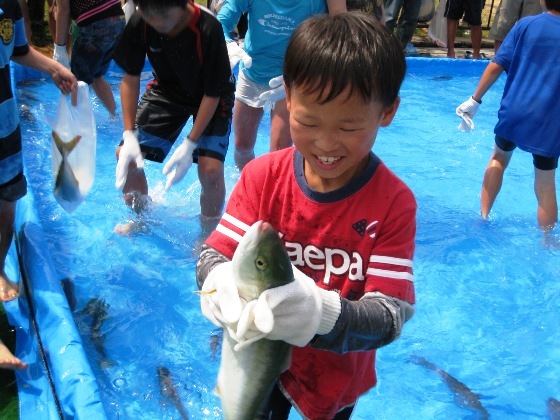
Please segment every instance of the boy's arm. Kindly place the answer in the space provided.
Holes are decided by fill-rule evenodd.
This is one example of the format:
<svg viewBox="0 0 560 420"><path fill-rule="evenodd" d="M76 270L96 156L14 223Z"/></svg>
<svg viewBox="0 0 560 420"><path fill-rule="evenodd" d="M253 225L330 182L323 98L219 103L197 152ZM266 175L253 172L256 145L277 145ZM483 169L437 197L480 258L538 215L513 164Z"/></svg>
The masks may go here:
<svg viewBox="0 0 560 420"><path fill-rule="evenodd" d="M346 0L327 0L327 4L329 13L331 15L335 15L341 13L347 12Z"/></svg>
<svg viewBox="0 0 560 420"><path fill-rule="evenodd" d="M140 76L133 75L125 73L122 80L120 88L121 99L121 103L123 118L124 130L133 130L135 127L135 120L138 103L140 88Z"/></svg>
<svg viewBox="0 0 560 420"><path fill-rule="evenodd" d="M11 60L23 66L31 68L47 74L51 76L56 86L65 94L75 91L77 86L77 81L74 75L69 70L59 63L45 56L32 48L29 48L27 54L19 56L12 56Z"/></svg>
<svg viewBox="0 0 560 420"><path fill-rule="evenodd" d="M61 46L66 44L67 38L68 33L71 21L70 14L70 0L57 0L56 28L55 43L56 44Z"/></svg>
<svg viewBox="0 0 560 420"><path fill-rule="evenodd" d="M481 103L484 95L496 81L503 72L504 68L494 62L490 62L486 68L479 82L477 89L473 95L473 99L479 103Z"/></svg>
<svg viewBox="0 0 560 420"><path fill-rule="evenodd" d="M375 349L387 345L399 337L404 323L410 319L414 312L414 306L407 302L378 292L365 294L359 301L351 301L345 298L341 299L342 306L340 315L331 332L325 335L317 335L314 340L310 343L312 347L344 354L349 351L359 351Z"/></svg>
<svg viewBox="0 0 560 420"><path fill-rule="evenodd" d="M205 244L201 247L201 251L197 262L196 269L196 279L198 288L201 289L203 285L206 278L212 269L219 264L230 261L226 256L209 246Z"/></svg>
<svg viewBox="0 0 560 420"><path fill-rule="evenodd" d="M203 133L214 114L220 101L220 97L212 97L205 94L203 97L190 133L189 134L189 139L196 142Z"/></svg>

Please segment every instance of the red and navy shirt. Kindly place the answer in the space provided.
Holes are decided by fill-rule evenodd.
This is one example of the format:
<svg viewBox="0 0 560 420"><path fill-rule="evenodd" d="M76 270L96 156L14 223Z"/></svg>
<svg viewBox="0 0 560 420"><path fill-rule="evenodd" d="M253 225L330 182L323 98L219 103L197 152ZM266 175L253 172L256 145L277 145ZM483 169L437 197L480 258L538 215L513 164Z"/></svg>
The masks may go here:
<svg viewBox="0 0 560 420"><path fill-rule="evenodd" d="M258 157L247 165L233 191L224 214L217 228L205 243L230 259L245 231L257 220L268 221L279 233L293 264L315 281L318 287L336 291L344 298L357 301L367 292L379 292L414 304L413 261L416 226L416 202L410 189L371 152L367 169L349 184L338 190L320 194L309 187L304 177L304 158L294 147ZM358 397L375 385L375 350L355 351L350 346L344 354L308 347L294 347L291 368L281 375L280 382L282 387L299 410L308 418L331 418L341 409L354 403Z"/></svg>

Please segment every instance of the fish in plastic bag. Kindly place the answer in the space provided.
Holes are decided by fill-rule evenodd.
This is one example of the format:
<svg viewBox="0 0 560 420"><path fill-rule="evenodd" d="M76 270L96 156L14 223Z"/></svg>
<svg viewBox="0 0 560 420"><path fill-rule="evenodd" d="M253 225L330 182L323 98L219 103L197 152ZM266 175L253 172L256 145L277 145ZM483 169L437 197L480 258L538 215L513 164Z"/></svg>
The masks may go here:
<svg viewBox="0 0 560 420"><path fill-rule="evenodd" d="M96 147L96 127L93 112L90 105L89 88L87 84L82 81L78 82L77 105L73 107L70 102L70 96L61 95L56 116L52 129L52 140L51 144L52 156L52 172L54 187L53 194L56 200L68 213L72 213L82 202L89 192L93 184L95 173Z"/></svg>

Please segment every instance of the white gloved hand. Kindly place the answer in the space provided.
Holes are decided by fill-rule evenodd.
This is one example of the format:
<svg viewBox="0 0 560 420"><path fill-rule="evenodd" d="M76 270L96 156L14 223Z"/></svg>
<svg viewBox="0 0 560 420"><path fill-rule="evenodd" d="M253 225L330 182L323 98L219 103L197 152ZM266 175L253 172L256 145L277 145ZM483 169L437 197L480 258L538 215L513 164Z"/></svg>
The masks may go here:
<svg viewBox="0 0 560 420"><path fill-rule="evenodd" d="M137 168L142 169L144 165L144 162L142 154L138 141L138 130L125 130L123 133L123 144L120 150L116 170L116 181L115 185L117 189L122 190L126 182L129 166L132 161L135 161Z"/></svg>
<svg viewBox="0 0 560 420"><path fill-rule="evenodd" d="M55 43L54 46L53 59L61 64L68 69L70 69L70 59L66 50L66 45L59 45Z"/></svg>
<svg viewBox="0 0 560 420"><path fill-rule="evenodd" d="M202 287L201 293L201 308L203 315L216 325L227 329L234 340L236 336L235 331L243 309L247 303L241 298L240 298L233 273L233 263L230 261L218 265L209 273Z"/></svg>
<svg viewBox="0 0 560 420"><path fill-rule="evenodd" d="M239 61L243 61L245 67L249 69L252 65L252 58L235 42L233 41L226 44L230 63L231 70L233 70Z"/></svg>
<svg viewBox="0 0 560 420"><path fill-rule="evenodd" d="M128 0L122 7L125 17L125 21L127 24L129 20L135 11L135 5L132 0Z"/></svg>
<svg viewBox="0 0 560 420"><path fill-rule="evenodd" d="M463 119L458 127L459 130L463 131L468 132L474 129L474 122L472 121L481 103L474 100L472 96L466 101L460 105L456 109L456 114Z"/></svg>
<svg viewBox="0 0 560 420"><path fill-rule="evenodd" d="M167 176L167 180L165 190L169 190L172 185L182 180L192 165L193 159L193 152L198 144L194 141L193 141L187 136L184 140L181 145L179 145L169 160L165 165L163 169L163 174Z"/></svg>
<svg viewBox="0 0 560 420"><path fill-rule="evenodd" d="M324 335L330 332L334 326L341 312L341 302L338 293L322 289L316 285L314 281L292 265L294 280L289 284L265 290L256 301L249 302L242 312L237 329L238 349L251 342L264 337L270 340L281 340L296 346L306 346L316 334Z"/></svg>
<svg viewBox="0 0 560 420"><path fill-rule="evenodd" d="M259 96L259 100L265 101L264 106L264 110L269 110L273 107L274 103L286 97L283 76L281 75L274 78L269 81L269 86L271 89L263 93Z"/></svg>

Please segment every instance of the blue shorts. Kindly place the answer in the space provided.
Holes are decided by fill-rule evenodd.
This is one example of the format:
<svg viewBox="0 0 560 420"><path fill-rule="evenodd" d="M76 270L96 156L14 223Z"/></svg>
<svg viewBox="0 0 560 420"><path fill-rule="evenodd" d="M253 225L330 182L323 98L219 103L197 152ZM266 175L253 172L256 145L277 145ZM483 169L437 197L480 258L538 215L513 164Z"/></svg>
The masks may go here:
<svg viewBox="0 0 560 420"><path fill-rule="evenodd" d="M558 157L546 157L536 154L532 154L534 167L541 170L553 170L557 168L558 164ZM512 151L518 146L514 143L498 136L495 136L495 142L497 147L506 152Z"/></svg>
<svg viewBox="0 0 560 420"><path fill-rule="evenodd" d="M83 81L88 84L92 83L94 79L105 75L109 67L112 57L113 51L119 38L125 26L125 20L124 16L115 16L99 20L88 25L79 27L79 31L72 48L71 65L71 70L78 80Z"/></svg>
<svg viewBox="0 0 560 420"><path fill-rule="evenodd" d="M158 162L163 162L191 115L195 121L198 108L181 103L179 98L171 98L169 93L162 91L156 83L151 83L147 88L141 99L136 116L136 123L139 133L138 138L142 152L146 154L146 159ZM217 109L202 135L197 141L197 147L193 153L193 161L197 162L199 156L210 157L224 162L229 145L229 138L231 130L232 112L232 103L224 103L225 99L221 99Z"/></svg>

